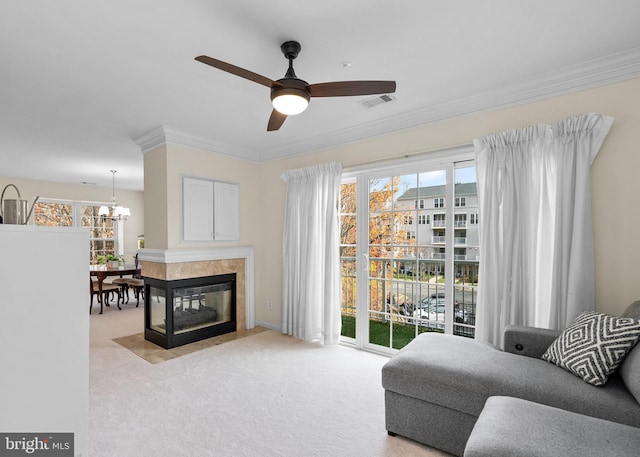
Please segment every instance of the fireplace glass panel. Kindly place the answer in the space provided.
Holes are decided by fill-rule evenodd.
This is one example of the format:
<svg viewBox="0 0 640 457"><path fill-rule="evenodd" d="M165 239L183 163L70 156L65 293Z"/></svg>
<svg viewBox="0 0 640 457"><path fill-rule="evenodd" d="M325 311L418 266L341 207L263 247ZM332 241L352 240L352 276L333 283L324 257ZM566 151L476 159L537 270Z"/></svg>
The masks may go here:
<svg viewBox="0 0 640 457"><path fill-rule="evenodd" d="M165 289L151 286L149 290L149 295L150 327L159 333L166 334L166 294Z"/></svg>
<svg viewBox="0 0 640 457"><path fill-rule="evenodd" d="M178 334L201 328L227 323L232 321L233 296L231 283L179 288L175 289L173 301L173 317L174 333Z"/></svg>

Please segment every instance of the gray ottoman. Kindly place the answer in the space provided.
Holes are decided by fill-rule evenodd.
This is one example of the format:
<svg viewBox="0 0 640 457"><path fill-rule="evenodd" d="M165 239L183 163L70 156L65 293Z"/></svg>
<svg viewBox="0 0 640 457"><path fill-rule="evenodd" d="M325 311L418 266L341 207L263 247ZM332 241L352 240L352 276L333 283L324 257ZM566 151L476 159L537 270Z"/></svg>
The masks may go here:
<svg viewBox="0 0 640 457"><path fill-rule="evenodd" d="M618 423L583 415L512 397L494 396L488 399L472 431L464 451L464 457L565 457L569 456L592 457L612 456L621 457L636 457L640 455L640 429Z"/></svg>

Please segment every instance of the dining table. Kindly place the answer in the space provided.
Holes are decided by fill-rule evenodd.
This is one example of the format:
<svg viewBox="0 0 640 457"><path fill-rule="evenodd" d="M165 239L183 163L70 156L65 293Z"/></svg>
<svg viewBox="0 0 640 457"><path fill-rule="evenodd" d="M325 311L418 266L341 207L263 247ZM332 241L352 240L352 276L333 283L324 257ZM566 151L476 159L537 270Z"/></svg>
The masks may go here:
<svg viewBox="0 0 640 457"><path fill-rule="evenodd" d="M141 272L140 267L133 264L126 264L118 266L112 266L105 264L100 264L96 265L90 265L90 276L95 276L97 280L99 293L98 296L98 300L101 305L101 309L100 314L102 314L103 284L105 279L109 276L117 276L122 277L128 275L139 275Z"/></svg>

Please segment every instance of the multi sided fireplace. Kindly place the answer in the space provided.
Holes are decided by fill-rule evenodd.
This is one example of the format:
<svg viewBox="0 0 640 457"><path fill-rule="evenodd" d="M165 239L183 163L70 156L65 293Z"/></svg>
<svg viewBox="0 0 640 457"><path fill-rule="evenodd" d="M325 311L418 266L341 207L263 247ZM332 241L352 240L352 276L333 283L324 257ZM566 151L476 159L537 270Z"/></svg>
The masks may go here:
<svg viewBox="0 0 640 457"><path fill-rule="evenodd" d="M226 333L236 331L236 273L167 281L153 278L145 278L145 339L168 349Z"/></svg>

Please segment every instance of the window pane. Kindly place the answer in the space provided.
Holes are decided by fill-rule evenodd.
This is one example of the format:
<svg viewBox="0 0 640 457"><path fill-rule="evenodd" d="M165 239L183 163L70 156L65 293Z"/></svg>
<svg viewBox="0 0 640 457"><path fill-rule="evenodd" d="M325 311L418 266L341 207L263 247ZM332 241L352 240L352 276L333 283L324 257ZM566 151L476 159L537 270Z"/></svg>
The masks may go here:
<svg viewBox="0 0 640 457"><path fill-rule="evenodd" d="M454 315L454 334L469 337L474 337L475 331L475 322L477 290L479 255L479 240L477 222L478 200L475 167L463 167L455 169L455 195L456 201L461 203L455 208L454 225L454 269L455 277L454 286L455 290Z"/></svg>
<svg viewBox="0 0 640 457"><path fill-rule="evenodd" d="M103 218L99 216L99 206L89 205L81 205L81 225L90 229L90 264L98 263L98 256L104 256L108 254L114 255L115 250L115 228L114 221L108 218Z"/></svg>
<svg viewBox="0 0 640 457"><path fill-rule="evenodd" d="M356 338L356 216L356 208L357 196L355 183L346 182L341 185L340 196L340 248L341 270L341 308L342 320L341 335L347 337L352 338Z"/></svg>
<svg viewBox="0 0 640 457"><path fill-rule="evenodd" d="M33 212L35 225L40 226L62 226L73 227L73 205L69 204L52 203L39 201L35 205Z"/></svg>

